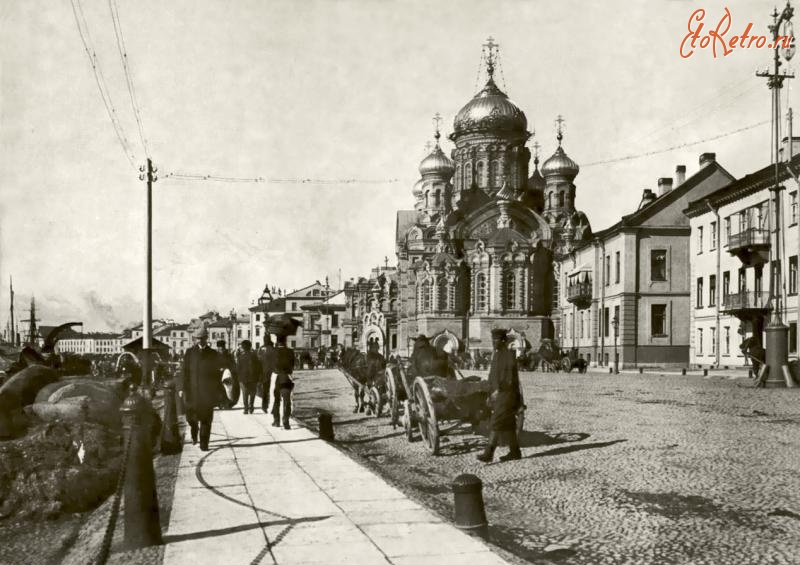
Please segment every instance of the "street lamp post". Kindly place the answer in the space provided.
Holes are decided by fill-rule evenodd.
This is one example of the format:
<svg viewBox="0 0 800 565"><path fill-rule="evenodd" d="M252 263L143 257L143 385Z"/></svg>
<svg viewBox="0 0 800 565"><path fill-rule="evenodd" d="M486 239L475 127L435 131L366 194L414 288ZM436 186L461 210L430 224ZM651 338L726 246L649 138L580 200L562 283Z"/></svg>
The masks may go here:
<svg viewBox="0 0 800 565"><path fill-rule="evenodd" d="M617 316L614 316L611 322L613 327L614 333L614 373L619 375L619 356L617 346L618 331L619 321Z"/></svg>
<svg viewBox="0 0 800 565"><path fill-rule="evenodd" d="M781 33L781 26L791 29L791 20L794 10L788 2L780 14L776 8L773 13L773 24L769 26L773 41L773 69L757 73L757 76L766 77L768 86L772 93L773 146L772 155L774 167L774 186L770 188L771 196L769 200L774 206L774 213L770 212L768 220L770 235L775 234L774 245L770 245L770 285L769 296L772 309L769 325L765 328L766 338L766 362L768 373L763 385L769 388L786 387L782 369L788 365L788 328L782 321L782 310L785 304L782 294L782 269L775 265L780 265L782 257L780 242L783 228L780 203L782 188L779 183L779 146L780 116L780 91L786 78L794 78L792 73L780 70L781 65L779 49L784 43L777 38ZM770 225L775 222L774 228Z"/></svg>

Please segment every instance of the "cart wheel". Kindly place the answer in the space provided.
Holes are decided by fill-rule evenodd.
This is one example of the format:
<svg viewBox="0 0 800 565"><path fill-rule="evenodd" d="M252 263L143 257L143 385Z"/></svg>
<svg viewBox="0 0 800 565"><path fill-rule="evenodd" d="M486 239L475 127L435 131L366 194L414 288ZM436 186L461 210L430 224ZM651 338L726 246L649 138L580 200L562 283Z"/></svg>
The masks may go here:
<svg viewBox="0 0 800 565"><path fill-rule="evenodd" d="M418 426L423 439L425 443L432 455L438 455L439 447L439 432L437 419L434 405L431 399L427 384L422 378L417 377L414 382L414 386L415 400L419 408L419 415Z"/></svg>
<svg viewBox="0 0 800 565"><path fill-rule="evenodd" d="M380 392L376 386L371 386L368 391L370 399L370 406L371 404L372 414L376 417L380 417L382 406L382 400Z"/></svg>
<svg viewBox="0 0 800 565"><path fill-rule="evenodd" d="M410 443L414 441L413 432L412 413L409 400L403 401L404 409L404 413L402 419L402 423L404 428L407 441Z"/></svg>
<svg viewBox="0 0 800 565"><path fill-rule="evenodd" d="M571 371L572 365L570 358L565 356L566 357L562 357L561 362L561 368L564 372L568 373Z"/></svg>
<svg viewBox="0 0 800 565"><path fill-rule="evenodd" d="M393 429L396 428L399 421L399 399L397 393L397 388L394 374L393 367L386 367L386 374L387 398L391 422Z"/></svg>

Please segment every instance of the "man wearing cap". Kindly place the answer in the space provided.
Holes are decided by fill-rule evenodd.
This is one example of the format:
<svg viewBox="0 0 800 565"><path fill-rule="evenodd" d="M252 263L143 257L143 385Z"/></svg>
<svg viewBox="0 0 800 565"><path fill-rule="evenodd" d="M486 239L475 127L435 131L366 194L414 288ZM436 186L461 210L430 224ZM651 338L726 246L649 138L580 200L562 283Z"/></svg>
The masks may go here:
<svg viewBox="0 0 800 565"><path fill-rule="evenodd" d="M516 416L522 405L518 370L514 351L507 349L507 331L502 329L493 329L492 334L494 353L492 359L489 376L489 382L491 390L492 414L490 421L490 431L489 443L482 454L477 456L478 461L491 462L501 434L505 434L508 438L509 450L508 454L501 457L501 461L517 460L522 458L516 431L517 427Z"/></svg>
<svg viewBox="0 0 800 565"><path fill-rule="evenodd" d="M278 335L274 356L274 363L273 371L277 374L273 402L273 427L280 427L281 403L283 401L283 416L282 420L284 429L291 429L289 422L292 408L291 403L291 393L294 387L294 382L292 378L293 369L295 365L295 354L294 350L286 346L287 338L283 335Z"/></svg>
<svg viewBox="0 0 800 565"><path fill-rule="evenodd" d="M244 407L244 414L253 414L257 385L262 376L261 364L255 352L252 351L251 341L244 339L241 344L242 351L236 361L238 378L241 386L241 391Z"/></svg>
<svg viewBox="0 0 800 565"><path fill-rule="evenodd" d="M200 449L204 451L208 450L214 408L218 398L219 377L222 366L222 360L219 354L208 345L208 332L205 327L201 327L193 333L194 345L186 351L184 356L180 395L185 404L187 421L190 425L192 444L197 443L199 434Z"/></svg>

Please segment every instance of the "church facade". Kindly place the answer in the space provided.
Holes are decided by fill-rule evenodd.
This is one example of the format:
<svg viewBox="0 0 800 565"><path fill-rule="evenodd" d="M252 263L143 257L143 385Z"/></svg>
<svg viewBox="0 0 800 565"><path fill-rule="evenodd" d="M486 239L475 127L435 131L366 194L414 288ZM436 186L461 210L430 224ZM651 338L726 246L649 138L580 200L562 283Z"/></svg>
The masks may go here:
<svg viewBox="0 0 800 565"><path fill-rule="evenodd" d="M457 351L490 351L492 328L509 328L518 348L526 343L536 347L541 338L558 336L558 308L557 259L570 251L576 243L592 237L587 217L575 209L577 165L561 147L563 137L559 117L558 148L539 168L538 154L533 157L533 172L529 175L531 156L526 144L531 137L525 115L493 81L497 47L490 41L485 52L487 83L456 115L450 140L455 144L449 157L442 151L437 123L434 148L419 165L420 178L413 188L414 209L397 211L395 247L397 256L396 284L397 296L393 316L396 320L396 351L402 355L410 354L415 336L425 334L439 347L450 341Z"/></svg>

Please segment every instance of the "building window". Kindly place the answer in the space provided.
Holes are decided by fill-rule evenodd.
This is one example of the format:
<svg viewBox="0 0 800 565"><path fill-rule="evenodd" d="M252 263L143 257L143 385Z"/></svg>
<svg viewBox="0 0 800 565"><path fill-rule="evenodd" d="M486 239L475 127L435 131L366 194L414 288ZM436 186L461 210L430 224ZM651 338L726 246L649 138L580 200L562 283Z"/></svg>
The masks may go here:
<svg viewBox="0 0 800 565"><path fill-rule="evenodd" d="M620 281L620 265L621 267L620 258L620 253L618 250L615 254L615 283L619 283Z"/></svg>
<svg viewBox="0 0 800 565"><path fill-rule="evenodd" d="M726 298L730 293L730 272L726 270L723 274L722 285L722 297L724 303Z"/></svg>
<svg viewBox="0 0 800 565"><path fill-rule="evenodd" d="M788 292L792 295L797 294L797 277L798 259L797 255L789 257L789 279L788 283L789 287Z"/></svg>
<svg viewBox="0 0 800 565"><path fill-rule="evenodd" d="M255 321L258 322L260 321L260 314L256 314L255 317Z"/></svg>
<svg viewBox="0 0 800 565"><path fill-rule="evenodd" d="M697 279L696 292L696 308L703 308L703 278L701 277Z"/></svg>
<svg viewBox="0 0 800 565"><path fill-rule="evenodd" d="M256 337L260 337L260 332L261 328L260 326L256 326L255 329L255 333Z"/></svg>
<svg viewBox="0 0 800 565"><path fill-rule="evenodd" d="M619 326L621 322L620 315L619 316L620 310L619 305L615 305L614 308L614 317L611 322L616 321L616 326L614 330L615 338L619 333Z"/></svg>
<svg viewBox="0 0 800 565"><path fill-rule="evenodd" d="M757 265L754 270L754 291L758 294L762 293L763 270L763 265Z"/></svg>
<svg viewBox="0 0 800 565"><path fill-rule="evenodd" d="M609 329L610 325L609 314L609 309L607 306L603 311L603 326L604 330L603 331L604 337L609 337Z"/></svg>
<svg viewBox="0 0 800 565"><path fill-rule="evenodd" d="M723 244L727 245L729 241L731 232L731 221L730 217L726 217L728 218L725 218L725 225L723 237L724 237Z"/></svg>
<svg viewBox="0 0 800 565"><path fill-rule="evenodd" d="M790 193L790 214L791 212L790 221L791 224L795 224L797 221L797 208L798 204L797 199L797 191Z"/></svg>
<svg viewBox="0 0 800 565"><path fill-rule="evenodd" d="M331 327L334 328L338 328L338 314L334 313L331 316Z"/></svg>
<svg viewBox="0 0 800 565"><path fill-rule="evenodd" d="M747 291L747 286L746 269L747 268L743 267L738 270L738 292L743 293Z"/></svg>
<svg viewBox="0 0 800 565"><path fill-rule="evenodd" d="M666 250L651 250L651 281L667 281L667 276L666 262L667 254Z"/></svg>
<svg viewBox="0 0 800 565"><path fill-rule="evenodd" d="M701 226L697 228L697 253L699 254L703 252L703 227Z"/></svg>
<svg viewBox="0 0 800 565"><path fill-rule="evenodd" d="M717 222L711 222L710 229L710 250L715 250L717 243Z"/></svg>
<svg viewBox="0 0 800 565"><path fill-rule="evenodd" d="M297 302L292 302L292 310L293 312L298 310L297 306Z"/></svg>
<svg viewBox="0 0 800 565"><path fill-rule="evenodd" d="M711 344L711 349L710 354L712 355L716 355L716 328L710 328Z"/></svg>
<svg viewBox="0 0 800 565"><path fill-rule="evenodd" d="M782 280L781 273L781 261L772 261L771 278L770 282L771 284L773 293L777 295L781 293Z"/></svg>
<svg viewBox="0 0 800 565"><path fill-rule="evenodd" d="M289 347L294 348L296 347L296 340L292 339L293 340L289 340Z"/></svg>
<svg viewBox="0 0 800 565"><path fill-rule="evenodd" d="M505 268L503 274L503 310L510 310L514 309L515 287L515 279L513 270L510 268Z"/></svg>
<svg viewBox="0 0 800 565"><path fill-rule="evenodd" d="M487 311L487 300L486 275L483 273L479 273L476 277L476 294L478 309L480 311Z"/></svg>
<svg viewBox="0 0 800 565"><path fill-rule="evenodd" d="M605 256L605 285L608 286L610 285L610 255Z"/></svg>
<svg viewBox="0 0 800 565"><path fill-rule="evenodd" d="M698 339L697 345L696 350L697 348L697 354L702 356L703 352L703 329L698 329L697 339Z"/></svg>
<svg viewBox="0 0 800 565"><path fill-rule="evenodd" d="M709 275L709 306L716 306L716 275Z"/></svg>
<svg viewBox="0 0 800 565"><path fill-rule="evenodd" d="M797 352L797 322L789 322L789 334L788 339L789 353L793 354Z"/></svg>

